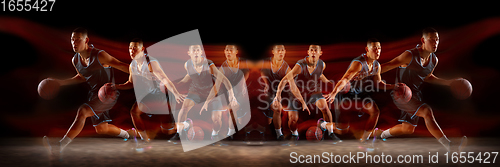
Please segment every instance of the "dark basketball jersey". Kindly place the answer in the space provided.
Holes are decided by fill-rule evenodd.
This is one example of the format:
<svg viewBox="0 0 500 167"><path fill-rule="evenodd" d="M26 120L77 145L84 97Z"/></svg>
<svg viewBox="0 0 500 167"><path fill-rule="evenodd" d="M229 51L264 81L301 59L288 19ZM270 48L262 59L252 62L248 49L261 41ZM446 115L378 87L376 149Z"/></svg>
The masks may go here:
<svg viewBox="0 0 500 167"><path fill-rule="evenodd" d="M406 51L412 54L412 59L407 67L399 67L397 70L396 83L403 83L407 85L412 91L412 95L418 97L419 100L421 100L421 94L420 87L424 81L425 78L432 72L435 67L437 60L438 60L435 54L433 53L430 54L428 65L424 67L421 63L420 54L419 49L418 51L418 44L417 47Z"/></svg>
<svg viewBox="0 0 500 167"><path fill-rule="evenodd" d="M113 78L113 69L110 67L103 67L98 58L98 54L103 51L94 47L91 43L89 47L93 48L90 53L88 66L84 66L81 61L81 57L79 53L75 54L72 60L74 65L77 70L85 79L90 89L88 96L90 102L93 96L97 96L98 91L103 85L107 83L112 82Z"/></svg>
<svg viewBox="0 0 500 167"><path fill-rule="evenodd" d="M237 85L238 85L239 82L242 81L245 76L245 74L249 72L249 70L248 68L244 69L240 69L239 66L240 63L239 63L237 68L233 68L228 66L227 60L223 62L223 63L221 66L222 72L225 76L231 83L233 87ZM238 57L238 61L241 62L247 62L246 60L239 58Z"/></svg>
<svg viewBox="0 0 500 167"><path fill-rule="evenodd" d="M366 87L370 86L373 88L375 88L373 77L378 74L379 69L380 65L378 61L376 60L373 61L372 68L370 69L367 64L365 56L366 56L366 53L363 53L363 54L355 58L351 61L351 66L353 62L357 62L361 63L362 67L361 71L360 71L354 76L350 82L352 88L348 91L358 94L365 92L367 90L372 90L374 89L369 89Z"/></svg>
<svg viewBox="0 0 500 167"><path fill-rule="evenodd" d="M288 71L289 66L287 62L283 60L282 63L279 68L276 72L273 72L272 66L271 61L272 63L272 58L269 58L264 64L264 65L261 70L262 74L267 78L263 78L268 81L267 82L270 90L269 91L268 93L273 96L276 94L276 91L278 87L279 83L287 73Z"/></svg>
<svg viewBox="0 0 500 167"><path fill-rule="evenodd" d="M301 67L301 73L297 75L296 80L296 84L299 89L303 92L321 92L320 77L323 73L324 64L322 60L320 58L316 64L316 68L310 73L307 67L307 57L305 58L300 60L295 63Z"/></svg>
<svg viewBox="0 0 500 167"><path fill-rule="evenodd" d="M187 61L187 72L190 77L192 81L189 90L189 92L195 92L201 94L205 94L205 92L207 96L213 86L214 79L212 74L210 72L210 66L215 63L213 63L213 61L206 59L205 60L205 61L201 63L203 64L202 71L198 73L194 67L194 65L191 59Z"/></svg>

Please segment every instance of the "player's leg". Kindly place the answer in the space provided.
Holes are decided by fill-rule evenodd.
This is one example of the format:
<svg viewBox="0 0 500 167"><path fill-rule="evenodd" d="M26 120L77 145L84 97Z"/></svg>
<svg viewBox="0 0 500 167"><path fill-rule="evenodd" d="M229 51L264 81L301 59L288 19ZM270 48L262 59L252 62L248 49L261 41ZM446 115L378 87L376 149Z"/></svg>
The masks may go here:
<svg viewBox="0 0 500 167"><path fill-rule="evenodd" d="M186 98L184 101L182 106L180 110L178 115L177 126L177 133L180 133L183 129L188 128L189 128L186 122L185 122L187 118L188 113L190 110L195 104L193 100Z"/></svg>
<svg viewBox="0 0 500 167"><path fill-rule="evenodd" d="M85 124L85 119L94 115L94 113L91 108L86 104L84 104L80 106L77 112L76 118L65 135L66 136L62 139L64 140L64 138L74 139L82 130Z"/></svg>
<svg viewBox="0 0 500 167"><path fill-rule="evenodd" d="M329 106L328 108L328 104L324 98L323 98L316 100L315 104L320 111L322 112L324 122L323 124L327 126L325 126L321 125L322 128L327 129L329 133L333 133L334 128L335 130L335 125L333 122L333 120L331 112Z"/></svg>
<svg viewBox="0 0 500 167"><path fill-rule="evenodd" d="M280 103L282 103L275 100L273 100L271 106L270 104L270 108L273 112L273 118L272 118L276 134L276 136L278 140L282 140L284 139L281 126L282 121L281 118L281 114L282 108Z"/></svg>
<svg viewBox="0 0 500 167"><path fill-rule="evenodd" d="M94 115L94 113L91 108L87 104L83 104L78 109L76 117L74 121L63 138L59 141L60 151L62 152L63 149L81 132L85 124L85 119ZM49 147L50 149L50 143L49 145L48 140L44 140Z"/></svg>
<svg viewBox="0 0 500 167"><path fill-rule="evenodd" d="M218 134L222 126L222 113L225 111L212 111L212 113L211 117L213 125L212 130L212 140L217 140L218 138Z"/></svg>
<svg viewBox="0 0 500 167"><path fill-rule="evenodd" d="M132 122L142 140L149 141L149 137L147 135L143 121L141 117L142 112L143 113L141 109L143 107L147 107L143 105L145 104L135 102L130 111L131 119L132 117Z"/></svg>
<svg viewBox="0 0 500 167"><path fill-rule="evenodd" d="M433 114L432 108L429 105L425 104L418 110L419 111L415 114L418 116L424 118L427 129L449 152L450 150L450 146L451 142L446 136L439 126Z"/></svg>
<svg viewBox="0 0 500 167"><path fill-rule="evenodd" d="M321 97L316 100L315 104L320 111L322 112L324 121L318 120L318 123L320 127L327 130L328 131L328 135L327 136L333 140L333 144L335 144L339 142L343 142L334 134L334 129L336 129L335 125L333 122L332 114L331 113L330 108L328 105L328 104L325 99Z"/></svg>
<svg viewBox="0 0 500 167"><path fill-rule="evenodd" d="M297 129L297 125L299 114L299 112L297 111L288 111L288 124L289 128L292 133L292 136L291 136L289 145L296 145L296 143L295 143L299 138L299 134Z"/></svg>
<svg viewBox="0 0 500 167"><path fill-rule="evenodd" d="M364 103L363 108L362 107L361 111L369 115L369 117L367 121L363 130L365 130L364 131L360 139L362 142L368 139L375 128L379 118L380 111L378 107L374 101L373 100L369 100L369 102Z"/></svg>

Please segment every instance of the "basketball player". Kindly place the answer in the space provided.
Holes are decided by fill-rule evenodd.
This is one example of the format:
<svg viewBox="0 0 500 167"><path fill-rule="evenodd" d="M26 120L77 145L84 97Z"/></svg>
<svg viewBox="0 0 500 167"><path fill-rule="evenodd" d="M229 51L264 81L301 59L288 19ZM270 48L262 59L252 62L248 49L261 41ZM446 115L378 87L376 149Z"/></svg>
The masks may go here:
<svg viewBox="0 0 500 167"><path fill-rule="evenodd" d="M249 63L244 59L237 56L238 50L235 45L226 45L224 52L226 59L222 64L219 69L230 82L234 90L233 91L238 102L243 102L246 94L248 93L246 82L249 76ZM241 127L244 123L249 121L250 117L250 111L246 110L250 108L249 104L242 104L244 105L248 105L244 107L240 105L236 111L233 111L237 117L236 119L237 127ZM227 136L232 136L236 132L233 123L231 115L229 115L229 127L228 131ZM226 91L222 91L225 93Z"/></svg>
<svg viewBox="0 0 500 167"><path fill-rule="evenodd" d="M188 53L191 59L187 61L184 66L187 73L185 77L178 83L182 84L192 80L187 96L183 103L180 111L178 115L177 132L171 140L178 140L183 130L186 131L192 126L192 120L186 117L191 108L197 103L205 102L200 112L200 115L203 110L208 110L208 104L210 104L212 115L213 127L212 136L212 140L217 141L219 138L218 133L222 125L221 118L222 111L226 111L221 104L220 97L216 94L217 90L211 91L216 88L215 86L223 82L228 92L230 106L237 106L237 102L234 96L231 84L227 78L217 69L213 61L209 60L203 55L202 57L203 51L200 45L190 45ZM213 76L217 80L213 84Z"/></svg>
<svg viewBox="0 0 500 167"><path fill-rule="evenodd" d="M345 112L354 110L368 114L369 117L364 128L363 133L359 140L364 143L373 131L378 121L380 111L379 110L377 105L374 100L370 98L370 93L376 91L376 89L393 89L395 85L387 84L381 80L380 71L380 65L378 61L381 53L381 43L376 39L369 39L365 48L366 52L355 58L352 61L346 72L336 85L330 94L324 96L328 102L332 103L336 98L338 103L335 103L336 119L335 127L340 134L345 133L349 130L348 119L344 118ZM344 88L346 84L351 85L348 93L340 93Z"/></svg>
<svg viewBox="0 0 500 167"><path fill-rule="evenodd" d="M303 59L299 60L291 70L291 71L287 73L280 83L275 97L276 103L273 102L275 108L281 107L281 93L286 83L284 82L289 82L291 91L295 97L301 104L297 104L295 100L293 102L290 110L299 111L302 107L302 111L307 110L310 115L310 111L306 104L315 104L322 113L324 117L318 121L322 128L328 130L328 135L325 135L332 139L334 144L341 141L334 133L332 115L327 102L322 95L320 83L317 82L320 80L326 83L332 83L323 75L323 71L326 67L326 64L320 59L319 59L322 54L321 47L318 45L310 45L308 52L308 56ZM295 75L296 79L294 80Z"/></svg>
<svg viewBox="0 0 500 167"><path fill-rule="evenodd" d="M141 39L136 38L131 41L129 47L129 53L132 60L129 67L130 74L128 82L116 85L116 88L120 90L133 89L135 83L135 89L137 101L132 107L130 112L134 126L138 132L141 139L148 142L149 138L146 132L141 115L142 113L153 114L167 114L171 117L171 106L175 105L175 102L170 102L168 97L169 96L162 92L160 86L166 85L167 89L175 98L176 102L181 103L186 96L179 93L174 85L161 68L161 66L157 59L145 53L145 48ZM162 121L162 130L164 129Z"/></svg>
<svg viewBox="0 0 500 167"><path fill-rule="evenodd" d="M383 139L394 136L413 133L420 117L424 119L426 127L431 134L449 151L451 142L442 131L434 117L432 108L427 104L422 102L422 97L421 86L423 82L449 86L454 80L448 80L440 78L434 75L433 72L438 63L438 59L434 53L437 51L439 40L438 32L432 28L427 28L422 31L421 44L414 48L406 51L389 62L382 64L381 69L381 74L397 67L396 83L405 83L412 91L412 98L407 104L398 103L393 96L393 100L396 105L401 111L401 116L399 120L402 123L384 131L379 130L376 132L376 136ZM464 135L458 149L460 152L466 144L467 139Z"/></svg>
<svg viewBox="0 0 500 167"><path fill-rule="evenodd" d="M113 125L108 123L111 121L109 114L109 110L113 107L117 99L115 99L114 103L106 104L101 102L98 97L98 91L104 84L114 82L113 75L113 68L115 68L126 73L129 73L127 64L120 61L113 57L103 50L95 48L89 41L87 30L82 28L77 28L72 33L71 38L71 42L73 50L76 53L73 58L72 61L77 73L74 77L62 80L54 79L61 85L71 85L86 82L90 89L88 93L88 97L87 102L81 105L78 110L74 121L62 139L56 144L56 148L53 149L45 135L44 139L44 143L50 151L48 152L57 151L62 152L65 147L80 133L85 124L86 118L91 117L94 128L98 134L104 134L114 136L118 136L127 139L132 135L132 131L128 132Z"/></svg>
<svg viewBox="0 0 500 167"><path fill-rule="evenodd" d="M285 76L291 70L288 64L284 59L286 52L284 45L274 45L272 52L273 56L263 62L261 72L261 76L263 77L264 85L264 94L268 96L267 104L271 104L269 108L263 112L268 118L269 124L274 121L274 126L276 133L277 140L281 141L284 140L284 136L282 132L281 125L281 115L282 105L274 104L279 102L274 100L278 87L279 83ZM292 133L292 138L297 138L299 134L298 133L297 128L298 114L297 110L290 110L287 108L283 111L287 111L289 120L288 121L288 125ZM286 106L291 106L293 96L288 89L287 91L284 92L288 94L284 97L287 99L285 103L289 104ZM288 80L283 81L287 82Z"/></svg>

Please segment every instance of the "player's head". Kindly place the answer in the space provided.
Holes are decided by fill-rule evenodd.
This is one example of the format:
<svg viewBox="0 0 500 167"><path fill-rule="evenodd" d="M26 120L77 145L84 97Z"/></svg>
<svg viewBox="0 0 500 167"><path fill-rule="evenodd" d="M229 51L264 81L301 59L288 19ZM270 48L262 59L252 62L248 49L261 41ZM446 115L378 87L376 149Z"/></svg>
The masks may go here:
<svg viewBox="0 0 500 167"><path fill-rule="evenodd" d="M226 59L231 60L233 60L237 58L237 56L238 50L236 45L226 45L224 52L226 57Z"/></svg>
<svg viewBox="0 0 500 167"><path fill-rule="evenodd" d="M135 39L132 39L129 45L129 53L132 59L134 59L137 55L144 54L145 47L143 46L143 42L142 40L138 38L133 38Z"/></svg>
<svg viewBox="0 0 500 167"><path fill-rule="evenodd" d="M380 43L377 39L373 38L372 38L367 41L367 44L365 48L367 56L371 59L376 60L378 60L380 56L381 52L381 45Z"/></svg>
<svg viewBox="0 0 500 167"><path fill-rule="evenodd" d="M72 32L71 39L72 48L74 52L79 53L86 49L88 46L89 39L88 36L88 31L84 28L80 28L77 28Z"/></svg>
<svg viewBox="0 0 500 167"><path fill-rule="evenodd" d="M308 54L309 58L315 62L319 60L319 58L322 54L321 47L319 45L313 44L314 45L310 45L308 50Z"/></svg>
<svg viewBox="0 0 500 167"><path fill-rule="evenodd" d="M429 52L433 53L437 51L438 46L439 42L439 36L437 30L433 28L429 27L424 29L423 28L421 40L422 44L422 49Z"/></svg>
<svg viewBox="0 0 500 167"><path fill-rule="evenodd" d="M204 59L204 57L202 57L203 51L200 45L191 45L189 48L188 54L193 62L193 63L197 64L201 63Z"/></svg>
<svg viewBox="0 0 500 167"><path fill-rule="evenodd" d="M275 59L279 60L283 60L284 56L285 58L286 51L284 45L278 44L280 45L274 45L273 48L272 52L274 56Z"/></svg>

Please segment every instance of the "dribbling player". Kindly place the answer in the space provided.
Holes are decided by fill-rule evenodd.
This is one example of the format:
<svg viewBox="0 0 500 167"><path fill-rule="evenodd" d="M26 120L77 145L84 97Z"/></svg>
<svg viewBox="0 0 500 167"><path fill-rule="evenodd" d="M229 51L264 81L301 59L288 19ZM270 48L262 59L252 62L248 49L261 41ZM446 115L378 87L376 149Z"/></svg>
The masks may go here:
<svg viewBox="0 0 500 167"><path fill-rule="evenodd" d="M216 86L223 82L227 89L230 103L230 106L236 106L237 104L231 85L228 79L218 70L213 62L202 55L203 51L200 45L191 45L189 48L188 54L190 58L184 65L187 75L178 83L185 83L192 79L188 94L183 103L180 111L178 115L177 126L177 132L171 140L178 140L183 130L185 131L192 126L192 120L187 118L189 110L197 103L204 103L200 113L205 110L208 110L208 106L210 103L210 109L212 112L213 129L212 134L212 140L218 141L219 137L218 133L222 124L221 119L222 111L226 111L221 104L220 97L215 95L217 94ZM214 85L213 77L215 77L215 85Z"/></svg>
<svg viewBox="0 0 500 167"><path fill-rule="evenodd" d="M330 110L327 102L322 95L321 85L317 82L320 80L325 83L332 83L322 74L327 65L319 58L322 54L321 47L318 45L310 45L310 46L307 52L308 56L298 61L292 69L286 75L279 84L275 99L277 103L272 102L277 109L281 104L281 93L286 83L290 83L290 89L292 93L299 102L301 104L298 104L294 101L291 106L287 106L293 110L299 111L301 108L303 112L306 109L310 115L310 111L307 105L310 104L314 104L322 112L323 116L318 122L319 126L328 131L328 135L323 135L330 137L333 141L334 144L341 141L334 133L332 114ZM296 79L294 79L296 75Z"/></svg>
<svg viewBox="0 0 500 167"><path fill-rule="evenodd" d="M368 114L369 117L363 130L364 130L359 140L363 142L367 140L377 124L380 112L378 107L374 100L370 98L370 93L378 90L379 89L393 89L395 85L387 84L381 80L380 71L380 65L378 61L381 53L381 43L376 39L369 39L365 48L366 52L352 60L351 63L346 72L336 85L330 94L324 96L328 102L332 103L335 98L336 102L335 104L336 118L336 131L340 133L340 134L345 133L349 130L349 119L344 117L344 116L348 110L356 110ZM347 83L351 86L347 93L340 93Z"/></svg>
<svg viewBox="0 0 500 167"><path fill-rule="evenodd" d="M455 79L449 80L440 78L434 75L433 72L438 63L438 59L434 53L437 51L439 40L438 32L432 28L427 28L422 31L421 44L414 48L406 51L389 62L382 64L381 71L383 73L393 69L397 67L396 83L404 83L412 90L412 98L407 104L401 104L394 100L394 102L401 111L400 124L384 131L380 130L376 132L377 137L384 139L394 136L413 133L420 117L424 119L426 127L431 134L449 151L451 150L451 142L442 131L434 117L432 108L427 104L422 101L422 97L421 86L423 82L449 86ZM464 135L458 149L460 151L466 146L467 139Z"/></svg>
<svg viewBox="0 0 500 167"><path fill-rule="evenodd" d="M159 115L166 115L171 116L172 105L173 107L177 101L179 103L184 100L185 96L179 93L174 85L164 72L160 64L157 59L145 53L145 48L142 40L136 38L131 41L129 47L129 53L132 60L129 67L130 73L129 80L123 84L116 85L116 88L120 90L133 89L135 84L135 89L137 101L132 107L130 112L133 124L142 140L149 141L143 121L140 115L143 113ZM162 84L167 86L168 93L172 94L175 98L176 102L172 102L168 99L168 94L162 92L160 87ZM163 124L162 121L162 128L165 128ZM171 122L175 122L172 118Z"/></svg>
<svg viewBox="0 0 500 167"><path fill-rule="evenodd" d="M62 152L65 147L81 132L85 124L86 118L91 117L93 125L97 133L121 137L125 139L129 138L131 133L119 128L114 125L107 123L111 121L109 114L109 110L113 107L116 102L107 104L101 102L98 97L98 91L104 84L113 82L113 67L128 74L128 64L124 63L113 57L104 51L96 48L91 44L89 44L89 37L86 29L78 28L72 32L71 39L72 49L76 53L71 61L77 72L75 76L71 78L62 80L54 79L61 85L71 85L85 82L89 87L88 97L87 102L81 105L78 110L74 121L63 138L55 145L51 145L47 137L44 137L44 143L52 154L55 151Z"/></svg>

